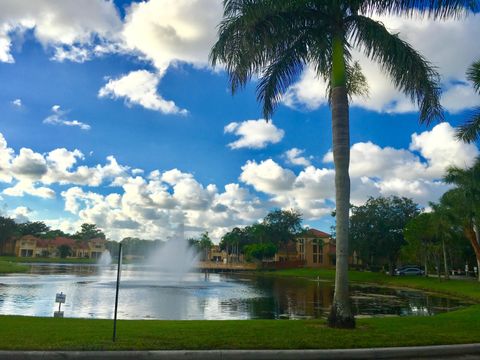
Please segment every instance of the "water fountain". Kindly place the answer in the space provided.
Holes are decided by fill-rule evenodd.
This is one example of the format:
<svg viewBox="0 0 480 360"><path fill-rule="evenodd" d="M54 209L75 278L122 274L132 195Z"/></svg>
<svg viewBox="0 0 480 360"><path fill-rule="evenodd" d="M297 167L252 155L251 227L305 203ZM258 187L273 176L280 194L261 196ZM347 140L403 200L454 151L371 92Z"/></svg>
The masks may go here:
<svg viewBox="0 0 480 360"><path fill-rule="evenodd" d="M97 263L101 266L107 266L111 265L112 261L112 258L110 253L109 250L104 250L101 255Z"/></svg>
<svg viewBox="0 0 480 360"><path fill-rule="evenodd" d="M184 225L182 221L178 226L174 236L167 241L155 251L151 255L147 260L147 265L154 268L156 271L160 271L172 275L179 280L183 279L186 274L194 268L198 260L198 256L195 251L195 250L190 247L184 235Z"/></svg>

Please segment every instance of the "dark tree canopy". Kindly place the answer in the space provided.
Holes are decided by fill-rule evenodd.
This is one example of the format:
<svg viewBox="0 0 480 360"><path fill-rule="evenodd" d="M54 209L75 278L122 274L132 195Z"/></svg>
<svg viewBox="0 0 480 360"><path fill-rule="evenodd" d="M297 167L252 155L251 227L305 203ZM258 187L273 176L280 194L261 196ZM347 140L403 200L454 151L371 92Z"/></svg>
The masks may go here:
<svg viewBox="0 0 480 360"><path fill-rule="evenodd" d="M414 203L410 198L393 196L389 197L370 198L364 205L352 207L352 214L350 218L350 228L351 250L355 250L364 263L374 266L382 265L381 261L386 261L391 265L395 264L399 255L400 249L405 242L403 231L407 223L419 214L420 210L418 204Z"/></svg>
<svg viewBox="0 0 480 360"><path fill-rule="evenodd" d="M294 240L296 235L302 232L302 214L295 210L277 210L279 209L269 212L262 223L266 228L268 238L274 243L278 245L287 243Z"/></svg>
<svg viewBox="0 0 480 360"><path fill-rule="evenodd" d="M88 240L96 238L100 238L105 239L105 235L101 229L97 228L98 227L94 224L83 223L81 226L81 230L73 236L79 240Z"/></svg>
<svg viewBox="0 0 480 360"><path fill-rule="evenodd" d="M38 221L34 222L29 222L18 224L18 228L20 235L25 235L42 236L46 234L46 233L50 231L50 227L45 224L45 223L41 221Z"/></svg>

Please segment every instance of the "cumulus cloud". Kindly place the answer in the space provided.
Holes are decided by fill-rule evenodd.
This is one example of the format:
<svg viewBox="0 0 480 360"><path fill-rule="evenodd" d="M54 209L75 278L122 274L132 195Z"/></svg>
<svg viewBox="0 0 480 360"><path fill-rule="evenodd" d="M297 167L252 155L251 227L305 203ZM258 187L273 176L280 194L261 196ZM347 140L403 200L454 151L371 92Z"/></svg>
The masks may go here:
<svg viewBox="0 0 480 360"><path fill-rule="evenodd" d="M392 33L398 33L400 37L408 42L438 68L444 82L445 94L441 102L447 110L453 113L477 105L479 100L465 80L465 72L470 63L480 55L479 48L470 45L476 42L477 35L480 31L480 14L461 20L437 21L419 17L407 18L396 16L377 17ZM382 71L380 66L370 61L360 51L354 50L351 55L358 60L367 79L369 86L369 98L354 97L352 105L379 112L392 113L403 113L417 111L416 106L404 95L395 89L391 81ZM326 85L324 81L318 78L314 70L307 66L298 81L287 90L282 100L285 105L295 108L305 108L309 110L313 110L326 103Z"/></svg>
<svg viewBox="0 0 480 360"><path fill-rule="evenodd" d="M61 61L65 60L82 61L88 60L95 51L95 46L119 41L117 34L121 31L122 25L118 12L113 1L95 0L83 0L80 7L78 2L73 0L44 0L28 1L6 0L1 2L0 7L0 61L11 63L15 61L10 51L12 44L12 34L32 31L35 37L45 48L54 50L53 60Z"/></svg>
<svg viewBox="0 0 480 360"><path fill-rule="evenodd" d="M134 3L127 10L124 27L122 35L128 48L141 54L155 65L157 69L163 71L170 65L180 61L186 62L198 66L206 66L208 62L208 54L216 39L217 33L216 25L220 22L223 10L221 1L215 0L151 0L146 2Z"/></svg>
<svg viewBox="0 0 480 360"><path fill-rule="evenodd" d="M55 196L55 192L47 186L54 184L62 185L61 196L65 210L73 220L64 219L49 220L48 224L76 229L81 222L94 222L114 239L132 236L153 239L158 238L165 239L177 235L179 226L184 225L188 237L207 230L217 242L222 235L233 227L247 225L259 220L272 208L297 209L302 212L307 221L316 220L329 215L335 206L333 157L329 151L323 157L326 166L320 167L304 164L300 171L294 171L270 159L261 161L249 160L242 166L238 183L230 183L221 188L214 184L202 184L193 174L176 168L165 171L156 170L146 173L137 169L132 170L117 163L114 157L108 157L106 164L88 167L78 164L85 159L81 150L55 149L43 155L25 147L16 153L8 147L4 137L0 136L0 174L0 181L8 184L2 193L8 196L36 196L49 199ZM435 201L450 187L441 180L446 167L453 165L464 167L472 165L479 152L476 146L455 141L454 130L448 123L442 123L427 131L413 134L408 149L379 146L371 142L356 143L351 146L351 203L360 205L370 196L385 196L394 195L410 197L423 206L427 206L429 201ZM301 149L292 153L294 159L301 157Z"/></svg>
<svg viewBox="0 0 480 360"><path fill-rule="evenodd" d="M351 148L351 163L350 167L351 183L351 203L360 205L370 196L385 196L394 195L411 197L423 206L427 206L429 201L436 201L450 186L441 181L447 167L452 165L464 168L472 165L479 152L476 146L455 140L453 128L447 123L441 123L431 130L418 134L412 134L409 149L383 148L371 142L353 144ZM308 166L298 174L281 166L271 159L258 163L250 160L243 166L240 180L251 186L257 191L268 194L272 202L283 208L296 208L301 210L307 219L315 219L329 213L334 208L334 170L330 168L319 168ZM324 157L324 163L333 163L333 154L329 151Z"/></svg>
<svg viewBox="0 0 480 360"><path fill-rule="evenodd" d="M91 126L90 125L77 120L67 120L65 116L68 112L61 110L60 105L55 105L51 107L52 114L43 120L43 124L58 125L69 126L74 127L78 127L82 130L90 130Z"/></svg>
<svg viewBox="0 0 480 360"><path fill-rule="evenodd" d="M274 125L272 121L267 122L265 119L260 119L256 120L247 120L240 123L232 122L225 126L224 131L226 133L231 133L240 137L239 139L227 145L232 149L248 148L259 149L264 148L269 144L274 144L280 142L284 136L285 132L281 129L279 129Z"/></svg>
<svg viewBox="0 0 480 360"><path fill-rule="evenodd" d="M28 222L33 211L29 208L24 206L19 206L14 209L10 212L10 216L13 218L16 223L24 223Z"/></svg>
<svg viewBox="0 0 480 360"><path fill-rule="evenodd" d="M128 106L135 105L139 105L147 109L158 111L165 114L187 114L186 110L178 108L173 101L168 101L162 98L157 92L157 88L163 73L155 74L145 70L137 70L121 76L115 79L109 79L108 83L99 90L98 97L109 97L115 99L120 98L124 98L125 102Z"/></svg>
<svg viewBox="0 0 480 360"><path fill-rule="evenodd" d="M288 164L302 166L306 167L311 165L311 161L302 155L305 151L297 148L293 148L289 150L287 150L284 154L284 156Z"/></svg>
<svg viewBox="0 0 480 360"><path fill-rule="evenodd" d="M21 196L27 194L44 198L51 198L55 196L54 190L42 185L61 184L61 185L70 184L94 186L98 186L107 181L127 176L129 168L119 164L113 156L108 156L104 165L98 165L91 167L84 165L79 165L78 162L84 159L84 154L77 149L70 151L64 148L57 148L45 154L38 153L28 148L21 148L17 155L8 145L4 137L0 133L0 182L15 184L3 190L4 194L11 196Z"/></svg>

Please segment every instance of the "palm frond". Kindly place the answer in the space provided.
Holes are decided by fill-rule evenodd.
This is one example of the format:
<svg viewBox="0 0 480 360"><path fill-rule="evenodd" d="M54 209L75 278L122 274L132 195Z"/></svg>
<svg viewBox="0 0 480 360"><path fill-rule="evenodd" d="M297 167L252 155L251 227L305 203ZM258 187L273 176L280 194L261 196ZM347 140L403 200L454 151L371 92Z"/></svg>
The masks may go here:
<svg viewBox="0 0 480 360"><path fill-rule="evenodd" d="M466 75L467 73L467 79L471 81L476 92L480 93L480 59L476 61L468 68Z"/></svg>
<svg viewBox="0 0 480 360"><path fill-rule="evenodd" d="M464 124L458 127L456 133L456 138L465 142L470 143L475 141L479 138L480 134L480 107L475 110L474 115Z"/></svg>
<svg viewBox="0 0 480 360"><path fill-rule="evenodd" d="M358 46L370 59L379 63L382 68L391 78L396 88L405 93L414 102L418 104L420 112L420 122L429 123L434 120L443 120L443 109L440 103L440 78L435 68L420 54L396 34L391 34L382 23L360 15L349 17L352 24L352 42L354 46Z"/></svg>
<svg viewBox="0 0 480 360"><path fill-rule="evenodd" d="M225 5L225 16L219 27L219 36L210 53L210 60L213 66L223 62L230 77L231 88L233 92L244 85L253 75L261 73L269 64L272 60L276 59L285 51L292 47L292 43L296 42L305 24L305 18L309 16L304 8L300 8L297 1L291 0L226 0Z"/></svg>
<svg viewBox="0 0 480 360"><path fill-rule="evenodd" d="M404 15L408 16L423 15L436 19L462 18L472 12L476 12L480 11L480 2L477 0L366 0L359 6L359 10L362 14L369 15L375 14L384 15Z"/></svg>
<svg viewBox="0 0 480 360"><path fill-rule="evenodd" d="M308 50L303 39L298 39L290 48L285 50L279 57L269 64L261 76L260 81L257 87L257 97L259 101L263 103L263 116L268 120L275 109L282 96L287 89L298 76L304 66L307 59Z"/></svg>

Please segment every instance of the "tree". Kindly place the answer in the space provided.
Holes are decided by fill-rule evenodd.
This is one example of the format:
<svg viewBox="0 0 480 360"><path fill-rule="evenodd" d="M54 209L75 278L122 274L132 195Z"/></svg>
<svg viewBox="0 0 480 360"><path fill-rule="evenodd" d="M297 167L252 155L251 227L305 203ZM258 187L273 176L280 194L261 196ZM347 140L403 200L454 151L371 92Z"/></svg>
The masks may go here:
<svg viewBox="0 0 480 360"><path fill-rule="evenodd" d="M5 250L5 245L8 240L18 232L18 226L13 219L6 217L4 217L0 216L0 254L3 254Z"/></svg>
<svg viewBox="0 0 480 360"><path fill-rule="evenodd" d="M419 214L419 209L418 204L414 203L411 199L403 197L392 196L388 197L369 198L364 205L352 207L352 214L350 218L350 235L352 244L352 248L356 250L361 259L366 263L376 266L380 265L379 261L387 261L389 265L389 270L392 275L401 249L405 242L403 234L404 229L407 223Z"/></svg>
<svg viewBox="0 0 480 360"><path fill-rule="evenodd" d="M467 169L463 169L456 167L451 167L447 169L447 174L444 179L448 183L456 185L456 188L447 192L442 196L441 203L452 210L456 214L458 223L462 226L465 236L469 241L474 251L477 262L477 268L480 269L480 162L480 158L477 158L473 166ZM480 271L479 269L479 282L480 280Z"/></svg>
<svg viewBox="0 0 480 360"><path fill-rule="evenodd" d="M477 107L470 119L463 125L457 129L457 137L462 140L466 142L472 142L478 139L480 134L480 107ZM480 95L480 58L471 65L467 71L467 79L471 81L473 85L474 91Z"/></svg>
<svg viewBox="0 0 480 360"><path fill-rule="evenodd" d="M58 246L58 248L57 249L61 258L65 258L72 255L72 250L70 246L65 244Z"/></svg>
<svg viewBox="0 0 480 360"><path fill-rule="evenodd" d="M432 254L432 245L434 237L433 235L434 231L432 225L432 213L422 213L409 221L406 225L404 231L404 237L406 241L405 245L402 247L401 251L404 259L415 262L422 263L424 267L425 275L428 276L428 267L429 259Z"/></svg>
<svg viewBox="0 0 480 360"><path fill-rule="evenodd" d="M88 240L96 238L100 238L105 239L105 235L101 229L97 228L98 227L94 224L83 223L81 226L81 230L74 235L75 238L79 240Z"/></svg>
<svg viewBox="0 0 480 360"><path fill-rule="evenodd" d="M208 254L210 250L213 246L213 243L209 237L208 232L205 232L201 234L199 241L199 247L200 249L203 253L204 260L208 260Z"/></svg>
<svg viewBox="0 0 480 360"><path fill-rule="evenodd" d="M255 259L261 261L268 258L272 258L274 256L278 249L273 243L268 242L266 243L250 244L245 247L245 253L247 260L252 261L250 260Z"/></svg>
<svg viewBox="0 0 480 360"><path fill-rule="evenodd" d="M209 237L208 232L205 232L201 234L199 238L192 238L188 239L189 246L195 248L197 252L201 254L203 262L208 260L208 254L210 250L213 246L213 243Z"/></svg>
<svg viewBox="0 0 480 360"><path fill-rule="evenodd" d="M406 94L419 105L421 123L444 118L439 99L440 88L439 76L427 60L396 34L390 33L382 23L371 18L371 15L400 14L410 16L417 13L426 13L436 19L444 19L464 14L479 7L477 2L461 1L355 0L224 0L223 20L220 24L218 38L211 51L210 58L213 65L221 63L225 66L233 93L245 86L252 76L258 76L257 97L262 104L265 120L270 118L285 91L298 77L304 67L311 64L318 76L324 78L328 84L328 94L332 110L333 152L334 157L337 218L336 269L334 298L329 318L329 325L335 327L355 327L348 294L348 240L350 191L349 164L349 95L366 93L366 81L357 62L353 62L350 50L355 47L381 66L392 79L395 86Z"/></svg>
<svg viewBox="0 0 480 360"><path fill-rule="evenodd" d="M53 229L55 230L50 230L40 236L41 237L47 239L52 239L58 237L71 237L73 236L69 234L57 229Z"/></svg>
<svg viewBox="0 0 480 360"><path fill-rule="evenodd" d="M301 225L302 221L302 216L300 212L293 210L281 210L277 209L272 211L267 214L263 221L264 229L265 232L264 237L266 237L278 246L282 245L287 245L290 241L294 241L296 236L303 230Z"/></svg>
<svg viewBox="0 0 480 360"><path fill-rule="evenodd" d="M18 224L18 229L21 235L26 235L41 236L46 234L51 229L44 222L40 221L35 221L37 222L29 222Z"/></svg>

